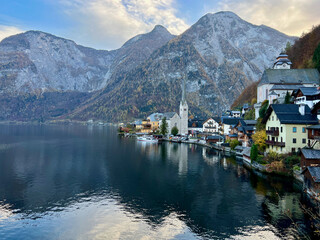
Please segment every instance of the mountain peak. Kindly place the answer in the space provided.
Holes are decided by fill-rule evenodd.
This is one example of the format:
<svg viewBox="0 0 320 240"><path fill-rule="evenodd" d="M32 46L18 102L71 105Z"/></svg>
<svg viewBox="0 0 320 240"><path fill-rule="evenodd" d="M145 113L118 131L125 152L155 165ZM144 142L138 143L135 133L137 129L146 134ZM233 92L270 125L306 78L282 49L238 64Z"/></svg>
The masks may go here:
<svg viewBox="0 0 320 240"><path fill-rule="evenodd" d="M208 13L203 17L212 18L226 18L241 19L238 15L233 12L229 11L218 11L220 12L212 13Z"/></svg>

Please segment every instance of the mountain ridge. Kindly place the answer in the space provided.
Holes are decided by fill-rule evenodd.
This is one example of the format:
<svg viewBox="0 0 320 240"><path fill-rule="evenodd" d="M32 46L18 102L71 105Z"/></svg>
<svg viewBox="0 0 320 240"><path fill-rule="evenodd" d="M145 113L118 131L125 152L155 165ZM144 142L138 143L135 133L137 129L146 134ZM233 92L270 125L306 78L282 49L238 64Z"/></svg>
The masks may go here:
<svg viewBox="0 0 320 240"><path fill-rule="evenodd" d="M26 87L18 81L18 89L23 89L22 94L29 93L34 89L38 89L35 93L49 91L67 91L90 92L94 93L82 98L83 101L65 110L58 118L67 118L80 120L95 119L102 119L110 121L119 121L143 117L154 111L173 111L177 109L181 94L181 82L183 77L187 75L187 96L191 114L195 116L207 116L220 113L230 106L232 100L240 94L243 89L253 81L257 81L263 70L270 65L288 41L293 42L295 38L287 36L276 30L255 25L247 22L232 12L222 12L213 14L206 14L182 34L174 36L163 27L158 25L149 33L137 35L123 44L121 48L109 51L87 48L76 44L71 40L66 40L68 44L60 49L62 56L55 55L54 40L37 38L29 45L34 48L36 40L40 42L37 49L32 48L33 58L29 56L28 43L24 38L18 39L23 51L15 51L6 48L6 44L0 43L0 92L12 91L8 87L14 88L15 80L21 78L20 74L26 76L30 73L31 79ZM48 65L42 66L47 60L53 57L56 72L50 70ZM52 76L59 78L51 87ZM66 64L73 61L78 62L70 67ZM45 49L41 56L39 49ZM36 79L40 74L42 79ZM50 72L47 77L46 71Z"/></svg>

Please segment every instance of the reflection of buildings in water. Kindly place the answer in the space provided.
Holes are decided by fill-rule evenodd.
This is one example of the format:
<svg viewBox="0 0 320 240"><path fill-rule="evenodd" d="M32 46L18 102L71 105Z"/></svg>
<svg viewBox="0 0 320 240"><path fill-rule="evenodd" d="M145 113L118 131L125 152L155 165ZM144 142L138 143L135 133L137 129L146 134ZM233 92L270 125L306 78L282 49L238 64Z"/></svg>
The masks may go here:
<svg viewBox="0 0 320 240"><path fill-rule="evenodd" d="M153 160L158 159L167 159L174 164L178 164L178 172L182 175L187 173L188 171L188 145L186 144L168 143L164 143L160 145L144 142L138 142L137 140L137 145L136 145L143 153L147 155L149 159Z"/></svg>
<svg viewBox="0 0 320 240"><path fill-rule="evenodd" d="M187 173L188 171L188 146L187 144L183 144L171 143L167 145L168 160L169 159L174 163L178 163L178 169L179 175L183 175Z"/></svg>
<svg viewBox="0 0 320 240"><path fill-rule="evenodd" d="M213 165L219 162L221 155L220 157L220 152L216 151L211 151L213 150L209 149L203 147L202 150L202 156L205 162L209 165Z"/></svg>

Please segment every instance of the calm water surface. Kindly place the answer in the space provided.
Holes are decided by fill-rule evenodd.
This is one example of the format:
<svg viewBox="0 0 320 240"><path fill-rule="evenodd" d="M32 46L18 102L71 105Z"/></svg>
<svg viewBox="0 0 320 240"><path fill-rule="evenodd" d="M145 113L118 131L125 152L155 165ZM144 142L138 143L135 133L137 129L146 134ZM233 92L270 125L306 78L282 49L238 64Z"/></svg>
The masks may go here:
<svg viewBox="0 0 320 240"><path fill-rule="evenodd" d="M115 128L98 126L10 126L0 125L0 239L219 239L223 238L234 239L292 239L299 238L299 232L293 225L292 220L301 227L300 231L308 231L305 217L299 206L299 202L303 201L299 189L290 181L253 174L233 158L226 158L217 152L193 145L168 143L153 145L136 142L132 139L118 137ZM283 213L290 210L291 220Z"/></svg>

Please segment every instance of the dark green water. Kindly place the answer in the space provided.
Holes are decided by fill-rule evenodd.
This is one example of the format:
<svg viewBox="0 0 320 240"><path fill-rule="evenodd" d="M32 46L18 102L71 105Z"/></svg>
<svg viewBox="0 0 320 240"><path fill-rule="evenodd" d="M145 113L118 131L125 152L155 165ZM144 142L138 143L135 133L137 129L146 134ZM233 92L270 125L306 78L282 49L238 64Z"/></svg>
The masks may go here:
<svg viewBox="0 0 320 240"><path fill-rule="evenodd" d="M292 181L284 181L280 179L254 175L233 158L227 158L212 150L208 150L199 146L183 144L165 143L157 145L140 143L132 139L118 137L115 128L92 126L0 126L0 239L218 239L277 239L281 238L290 239L299 238L299 233L291 221L298 223L302 230L307 231L305 216L298 205L303 197ZM292 221L282 212L290 210Z"/></svg>

